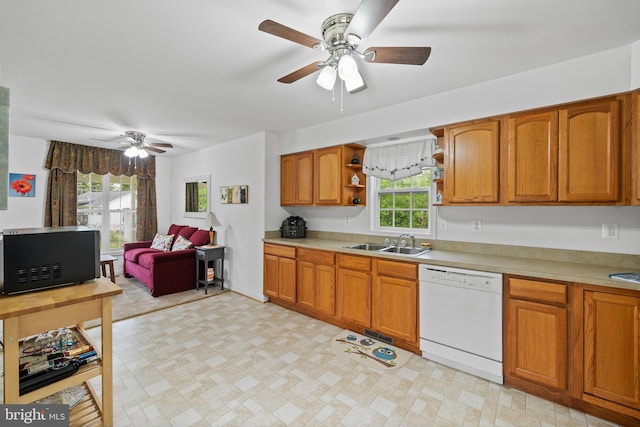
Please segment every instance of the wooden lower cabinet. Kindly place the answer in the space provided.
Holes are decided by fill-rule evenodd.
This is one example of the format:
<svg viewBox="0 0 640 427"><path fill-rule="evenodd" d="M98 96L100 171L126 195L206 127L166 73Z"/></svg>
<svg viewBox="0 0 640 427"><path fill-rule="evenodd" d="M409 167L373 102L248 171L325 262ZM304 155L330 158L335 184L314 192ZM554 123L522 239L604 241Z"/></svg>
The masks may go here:
<svg viewBox="0 0 640 427"><path fill-rule="evenodd" d="M371 327L371 261L370 257L365 257L337 254L337 261L336 302L336 317L341 320L365 327Z"/></svg>
<svg viewBox="0 0 640 427"><path fill-rule="evenodd" d="M504 370L505 384L623 425L640 426L640 292L615 288L505 275Z"/></svg>
<svg viewBox="0 0 640 427"><path fill-rule="evenodd" d="M332 317L335 312L335 271L334 260L335 256L333 252L307 249L298 249L297 262L298 276L297 280L298 294L298 299L297 303L302 307L308 310Z"/></svg>
<svg viewBox="0 0 640 427"><path fill-rule="evenodd" d="M568 331L567 284L520 278L511 276L506 276L506 317L504 363L506 382L511 383L515 380L521 380L535 384L553 392L566 392L568 376Z"/></svg>
<svg viewBox="0 0 640 427"><path fill-rule="evenodd" d="M418 311L417 278L418 269L416 263L397 262L375 259L373 263L374 276L372 302L372 327L381 333L404 340L408 343L418 346L418 322L417 315Z"/></svg>
<svg viewBox="0 0 640 427"><path fill-rule="evenodd" d="M264 272L263 291L265 295L283 300L292 303L296 303L296 259L295 261L296 248L280 245L264 244L264 261L263 266Z"/></svg>
<svg viewBox="0 0 640 427"><path fill-rule="evenodd" d="M587 290L584 294L584 379L583 390L586 395L591 396L631 408L640 410L640 297Z"/></svg>

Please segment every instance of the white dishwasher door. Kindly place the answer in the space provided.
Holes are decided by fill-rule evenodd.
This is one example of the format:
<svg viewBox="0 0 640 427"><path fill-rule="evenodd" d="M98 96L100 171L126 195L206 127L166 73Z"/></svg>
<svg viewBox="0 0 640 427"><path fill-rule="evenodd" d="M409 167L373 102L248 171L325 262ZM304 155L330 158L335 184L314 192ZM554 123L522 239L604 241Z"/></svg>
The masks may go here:
<svg viewBox="0 0 640 427"><path fill-rule="evenodd" d="M421 348L424 357L485 378L501 383L503 354L502 343L502 276L498 274L447 268L431 267L427 272L421 272L420 283L420 324Z"/></svg>
<svg viewBox="0 0 640 427"><path fill-rule="evenodd" d="M421 289L421 295L425 296L426 301L421 308L421 335L425 339L460 350L497 361L502 361L502 303L500 295L485 292L481 292L445 285L429 283L427 292Z"/></svg>

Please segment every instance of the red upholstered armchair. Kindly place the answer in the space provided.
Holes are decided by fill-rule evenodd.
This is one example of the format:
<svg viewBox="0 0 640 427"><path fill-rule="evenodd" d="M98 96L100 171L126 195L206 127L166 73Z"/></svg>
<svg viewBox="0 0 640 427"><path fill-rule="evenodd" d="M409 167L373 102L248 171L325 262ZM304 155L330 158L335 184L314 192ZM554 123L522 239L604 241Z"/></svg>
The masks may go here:
<svg viewBox="0 0 640 427"><path fill-rule="evenodd" d="M195 288L195 248L165 251L151 248L152 241L147 241L124 243L124 277L134 277L147 286L154 297L183 291ZM186 226L172 224L166 235L174 235L172 249L177 237L181 236L191 241L194 247L209 243L209 231Z"/></svg>

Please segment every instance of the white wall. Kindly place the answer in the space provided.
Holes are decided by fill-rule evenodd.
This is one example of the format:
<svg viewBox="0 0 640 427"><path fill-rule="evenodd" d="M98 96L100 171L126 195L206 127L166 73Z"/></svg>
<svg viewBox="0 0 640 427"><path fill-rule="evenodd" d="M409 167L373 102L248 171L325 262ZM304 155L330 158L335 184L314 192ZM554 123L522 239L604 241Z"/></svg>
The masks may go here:
<svg viewBox="0 0 640 427"><path fill-rule="evenodd" d="M7 211L0 211L0 229L42 227L44 223L44 212L46 187L48 176L48 170L44 168L44 164L49 144L44 140L12 135L9 135L9 173L17 173L34 174L36 178L36 197L8 197Z"/></svg>
<svg viewBox="0 0 640 427"><path fill-rule="evenodd" d="M365 142L371 139L414 131L461 121L628 91L640 86L640 42L631 45L463 88L324 124L280 135L280 154L351 142ZM447 230L436 230L438 239L619 253L640 254L640 207L444 207L437 213L447 221ZM276 229L287 214L301 215L307 219L309 228L315 230L360 233L369 233L369 207L301 208L281 208L269 205L266 222L271 229ZM601 225L605 222L619 223L621 237L617 240L601 240ZM481 219L483 224L482 233L471 232L471 222L475 219ZM267 160L267 169L279 169L279 161L271 155Z"/></svg>
<svg viewBox="0 0 640 427"><path fill-rule="evenodd" d="M172 159L171 176L171 223L186 224L206 229L205 219L189 218L184 217L184 178L202 175L211 175L211 209L226 229L223 239L216 242L226 245L225 256L225 286L235 291L259 300L263 300L262 287L262 239L264 235L265 201L266 187L265 180L266 133L257 134L191 153ZM249 204L221 204L219 198L219 186L249 185Z"/></svg>

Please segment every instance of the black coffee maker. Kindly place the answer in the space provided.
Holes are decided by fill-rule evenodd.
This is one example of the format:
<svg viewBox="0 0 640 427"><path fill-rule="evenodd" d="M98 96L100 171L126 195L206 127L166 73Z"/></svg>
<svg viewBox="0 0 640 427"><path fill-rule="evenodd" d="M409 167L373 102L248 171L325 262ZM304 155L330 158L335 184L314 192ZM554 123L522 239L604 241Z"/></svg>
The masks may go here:
<svg viewBox="0 0 640 427"><path fill-rule="evenodd" d="M281 237L286 238L306 238L306 221L302 217L296 216L290 216L284 220L280 229L281 233Z"/></svg>

